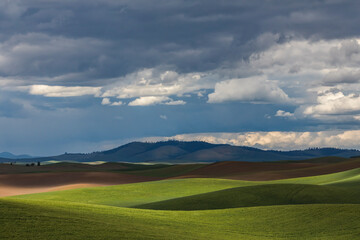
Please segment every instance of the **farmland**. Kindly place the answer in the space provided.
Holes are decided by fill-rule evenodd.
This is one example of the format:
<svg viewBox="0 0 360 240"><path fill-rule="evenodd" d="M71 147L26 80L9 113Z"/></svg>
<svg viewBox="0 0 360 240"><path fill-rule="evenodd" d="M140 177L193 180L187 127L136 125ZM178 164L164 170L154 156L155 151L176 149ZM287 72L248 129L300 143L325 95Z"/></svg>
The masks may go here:
<svg viewBox="0 0 360 240"><path fill-rule="evenodd" d="M13 173L1 174L3 186L17 188L19 192L0 198L0 235L6 239L185 239L353 239L360 234L360 171L357 159L334 161L314 159L313 161L299 162L250 163L240 162L226 162L210 164L166 165L146 165L111 163L93 165L61 163L44 166L41 172L31 173L13 169ZM35 189L33 194L21 194L21 189ZM288 177L298 175L302 177ZM303 176L306 171L308 176Z"/></svg>

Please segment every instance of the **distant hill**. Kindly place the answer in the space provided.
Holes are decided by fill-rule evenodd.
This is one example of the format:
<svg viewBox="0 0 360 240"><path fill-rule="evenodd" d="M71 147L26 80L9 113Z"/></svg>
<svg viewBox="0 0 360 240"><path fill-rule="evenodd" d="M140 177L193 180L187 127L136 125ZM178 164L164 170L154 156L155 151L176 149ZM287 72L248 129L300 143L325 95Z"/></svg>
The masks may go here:
<svg viewBox="0 0 360 240"><path fill-rule="evenodd" d="M15 155L9 152L1 152L0 154L0 158L15 159L21 159L28 158L32 158L32 156L23 154L21 155Z"/></svg>
<svg viewBox="0 0 360 240"><path fill-rule="evenodd" d="M249 147L239 146L235 146L224 144L213 144L197 141L190 142L172 141L167 141L163 142L150 143L142 142L132 142L110 150L85 154L77 153L70 154L66 153L58 156L35 158L27 158L19 159L18 161L28 162L43 161L75 161L82 162L105 161L140 162L161 162L178 163L201 162L234 161L246 161L253 162L293 160L300 160L330 156L347 158L360 155L360 151L356 150L329 148L317 148L304 150L286 151L265 150ZM0 158L0 162L8 162L10 158Z"/></svg>

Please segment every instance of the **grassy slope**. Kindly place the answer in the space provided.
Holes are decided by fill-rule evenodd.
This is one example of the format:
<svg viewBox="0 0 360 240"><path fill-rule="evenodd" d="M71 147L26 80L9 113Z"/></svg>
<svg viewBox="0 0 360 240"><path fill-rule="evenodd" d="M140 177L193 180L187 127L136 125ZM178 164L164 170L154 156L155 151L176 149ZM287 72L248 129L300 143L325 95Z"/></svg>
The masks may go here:
<svg viewBox="0 0 360 240"><path fill-rule="evenodd" d="M22 199L28 199L51 200L67 202L74 202L106 205L126 207L158 201L204 193L230 188L257 184L250 182L233 180L213 179L177 179L175 180L167 180L161 181L130 184L102 187L76 189L63 191L42 193L25 195L11 197L11 198Z"/></svg>
<svg viewBox="0 0 360 240"><path fill-rule="evenodd" d="M130 184L116 186L81 189L26 195L0 199L0 239L143 239L308 239L356 239L360 234L360 204L343 204L359 200L360 169L354 169L346 172L303 178L263 182L253 182L217 179L182 179ZM192 205L197 209L210 209L222 207L228 209L192 211L168 211L125 208L145 204L157 204L164 200L180 202L180 209L192 209L187 205ZM268 206L245 208L233 208L241 206L310 203L343 203L341 204L320 204ZM192 202L181 202L187 199L199 198Z"/></svg>
<svg viewBox="0 0 360 240"><path fill-rule="evenodd" d="M11 197L18 199L28 199L51 200L73 202L97 204L126 207L130 207L149 203L162 201L222 190L239 187L274 184L309 184L320 185L341 184L341 188L356 187L350 189L355 192L360 191L356 186L359 186L356 180L360 180L360 169L331 174L311 177L263 182L254 182L233 180L215 179L208 178L202 179L185 179L167 180L152 182L129 184L113 186L89 188L78 189L62 191L33 194ZM291 192L291 188L288 188L283 194ZM318 189L312 188L314 195ZM343 191L347 192L349 191L340 189L339 192Z"/></svg>
<svg viewBox="0 0 360 240"><path fill-rule="evenodd" d="M268 181L266 182L277 183L285 183L306 184L312 184L321 185L332 184L341 181L346 182L350 179L354 177L360 176L360 168L356 168L358 169L354 169L346 171L336 173L320 175L316 176L298 178L286 179L282 180Z"/></svg>
<svg viewBox="0 0 360 240"><path fill-rule="evenodd" d="M360 205L311 205L258 207L203 211L160 211L133 209L94 205L45 201L23 200L0 200L0 233L1 239L45 239L49 240L56 239L248 239L340 239L356 239L360 234Z"/></svg>
<svg viewBox="0 0 360 240"><path fill-rule="evenodd" d="M195 195L156 202L152 202L135 206L136 208L166 210L194 210L217 209L243 207L277 205L304 204L327 203L349 203L360 204L360 169L356 169L338 173L302 178L262 182L256 182L260 185L245 186L217 191Z"/></svg>
<svg viewBox="0 0 360 240"><path fill-rule="evenodd" d="M360 191L354 191L333 186L324 186L300 184L271 184L267 185L263 185L243 187L234 188L218 191L190 196L162 201L149 203L137 206L134 208L161 210L199 210L218 209L259 206L280 205L309 204L325 203L328 204L340 204L347 203L360 204Z"/></svg>

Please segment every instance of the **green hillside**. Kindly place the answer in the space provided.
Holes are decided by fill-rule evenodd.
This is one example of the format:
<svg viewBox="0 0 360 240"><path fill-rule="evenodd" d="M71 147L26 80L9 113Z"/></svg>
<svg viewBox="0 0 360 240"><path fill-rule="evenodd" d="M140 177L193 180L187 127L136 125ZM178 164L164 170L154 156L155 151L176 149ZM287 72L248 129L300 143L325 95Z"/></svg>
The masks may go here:
<svg viewBox="0 0 360 240"><path fill-rule="evenodd" d="M199 210L218 209L259 206L280 205L309 204L317 204L321 203L328 204L333 204L352 203L356 204L360 203L360 189L356 192L338 187L330 186L323 186L299 184L270 184L268 185L263 185L243 187L234 188L213 192L185 197L135 206L136 208L160 210Z"/></svg>
<svg viewBox="0 0 360 240"><path fill-rule="evenodd" d="M160 211L133 209L96 205L80 204L45 201L15 200L0 200L0 233L1 239L35 239L39 240L78 239L222 239L245 239L249 240L256 239L325 239L356 239L360 234L360 205L304 205L260 207L202 211Z"/></svg>
<svg viewBox="0 0 360 240"><path fill-rule="evenodd" d="M207 178L177 179L89 188L15 196L0 199L0 239L143 239L243 239L247 240L258 239L315 239L356 239L360 234L360 168L348 171L325 175L272 181L244 181ZM158 168L162 171L166 168Z"/></svg>
<svg viewBox="0 0 360 240"><path fill-rule="evenodd" d="M153 202L188 196L231 188L235 187L253 185L258 183L253 182L239 181L235 180L213 179L207 178L209 179L179 179L148 182L110 186L77 189L62 191L15 196L10 198L23 199L52 200L66 202L73 202L93 204L100 204L105 205L126 207Z"/></svg>
<svg viewBox="0 0 360 240"><path fill-rule="evenodd" d="M274 184L301 184L324 185L337 185L341 184L341 189L335 188L335 190L343 191L347 192L346 188L354 186L358 186L356 180L360 178L360 168L338 173L310 177L260 182L206 178L198 179L178 179L157 181L101 187L87 188L68 190L64 191L50 192L17 196L11 197L18 199L27 199L50 200L72 202L109 205L112 206L130 207L143 204L162 201L206 193L227 189L239 187ZM259 188L255 190L266 190L268 187ZM318 190L316 185L313 189ZM261 192L260 195L266 192Z"/></svg>
<svg viewBox="0 0 360 240"><path fill-rule="evenodd" d="M342 186L347 186L349 182L350 181L356 179L360 176L360 168L350 170L336 173L320 175L316 176L297 178L288 179L272 181L268 181L266 182L277 183L289 183L310 184L318 184L316 185L334 184L339 182L343 182L345 184Z"/></svg>

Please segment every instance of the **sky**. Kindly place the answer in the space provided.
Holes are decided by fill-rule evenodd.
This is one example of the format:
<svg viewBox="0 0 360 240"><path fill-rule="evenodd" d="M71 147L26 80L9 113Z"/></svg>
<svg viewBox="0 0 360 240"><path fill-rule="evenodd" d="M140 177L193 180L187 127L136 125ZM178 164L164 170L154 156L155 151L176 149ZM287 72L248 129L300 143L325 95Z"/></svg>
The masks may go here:
<svg viewBox="0 0 360 240"><path fill-rule="evenodd" d="M90 152L108 149L134 140L153 141L171 139L205 141L283 150L323 147L360 148L360 27L360 1L320 0L286 1L272 0L235 1L190 0L0 0L0 152L26 153L39 156L60 154L66 152Z"/></svg>

